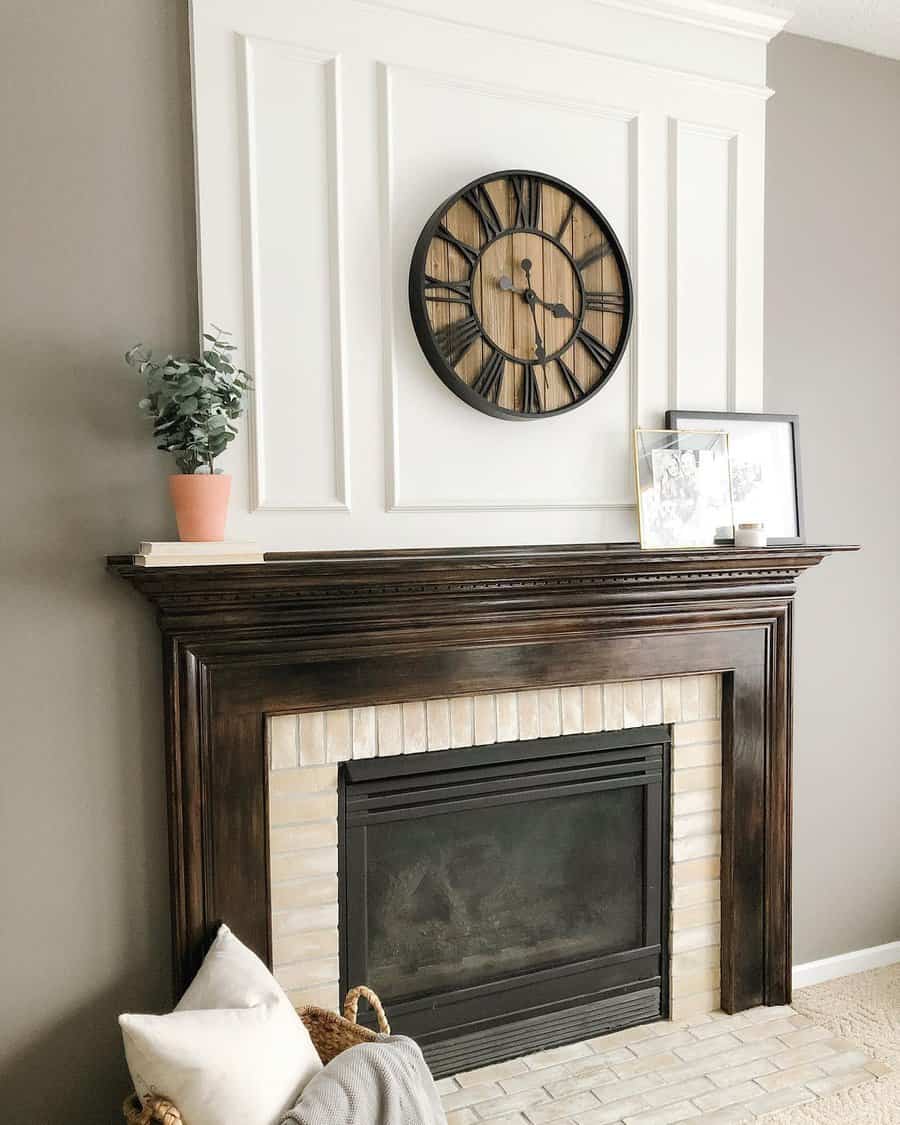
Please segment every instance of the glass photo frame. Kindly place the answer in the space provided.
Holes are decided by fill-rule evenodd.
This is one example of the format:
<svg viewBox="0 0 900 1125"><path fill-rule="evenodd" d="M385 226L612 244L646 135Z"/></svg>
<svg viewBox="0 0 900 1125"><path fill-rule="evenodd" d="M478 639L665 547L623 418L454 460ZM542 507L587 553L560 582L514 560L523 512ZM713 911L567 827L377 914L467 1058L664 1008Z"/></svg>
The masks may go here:
<svg viewBox="0 0 900 1125"><path fill-rule="evenodd" d="M733 523L728 438L727 433L698 430L660 430L638 429L634 433L634 450L641 547L647 549L689 549L715 546L717 538L731 534Z"/></svg>
<svg viewBox="0 0 900 1125"><path fill-rule="evenodd" d="M688 411L672 410L666 414L666 425L672 429L708 430L728 433L731 470L734 523L763 522L769 545L791 545L805 542L799 450L799 421L796 415Z"/></svg>

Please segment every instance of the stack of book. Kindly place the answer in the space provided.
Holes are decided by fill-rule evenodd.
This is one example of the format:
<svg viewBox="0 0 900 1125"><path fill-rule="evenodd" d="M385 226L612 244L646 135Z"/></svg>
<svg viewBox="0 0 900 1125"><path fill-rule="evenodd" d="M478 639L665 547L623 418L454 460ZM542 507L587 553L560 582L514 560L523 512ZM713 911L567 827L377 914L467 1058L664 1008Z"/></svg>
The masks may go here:
<svg viewBox="0 0 900 1125"><path fill-rule="evenodd" d="M166 542L142 541L133 558L134 566L147 567L232 565L265 562L263 552L257 543L245 541L192 542Z"/></svg>

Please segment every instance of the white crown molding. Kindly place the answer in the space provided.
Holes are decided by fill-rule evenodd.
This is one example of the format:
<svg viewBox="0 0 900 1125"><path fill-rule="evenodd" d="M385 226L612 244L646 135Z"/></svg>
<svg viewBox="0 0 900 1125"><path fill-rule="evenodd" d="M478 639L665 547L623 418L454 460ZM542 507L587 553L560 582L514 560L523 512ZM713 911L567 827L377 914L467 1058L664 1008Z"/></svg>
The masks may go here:
<svg viewBox="0 0 900 1125"><path fill-rule="evenodd" d="M709 88L738 93L766 100L775 92L764 84L742 81L634 57L629 54L595 47L583 40L576 43L556 38L551 39L506 28L486 19L461 15L450 17L431 11L416 0L352 0L359 6L383 10L451 26L484 32L520 41L550 46L580 55L588 55L642 71L692 82ZM673 22L691 24L767 42L782 29L791 14L782 11L777 27L768 34L749 34L707 19L702 22L697 14L692 18L677 13L682 0L575 0L589 7L606 6L645 15L655 15ZM729 6L710 4L715 7L728 8L732 13L740 11ZM694 0L683 0L684 4L694 6ZM659 4L659 11L654 13L650 9Z"/></svg>
<svg viewBox="0 0 900 1125"><path fill-rule="evenodd" d="M799 965L793 967L792 981L794 988L803 988L853 974L900 963L900 941L854 951Z"/></svg>
<svg viewBox="0 0 900 1125"><path fill-rule="evenodd" d="M722 3L717 0L587 0L589 3L647 15L727 33L739 35L768 42L783 29L793 16L792 11L761 3L741 4Z"/></svg>

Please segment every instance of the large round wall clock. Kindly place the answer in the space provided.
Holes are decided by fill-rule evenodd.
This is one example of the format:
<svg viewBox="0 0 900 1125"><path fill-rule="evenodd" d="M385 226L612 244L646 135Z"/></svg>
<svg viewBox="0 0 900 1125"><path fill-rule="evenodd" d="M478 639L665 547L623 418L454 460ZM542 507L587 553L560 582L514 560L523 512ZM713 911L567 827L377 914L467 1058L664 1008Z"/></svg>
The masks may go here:
<svg viewBox="0 0 900 1125"><path fill-rule="evenodd" d="M523 419L553 416L583 404L605 385L619 363L628 340L632 317L632 285L621 244L604 216L581 192L553 177L529 171L504 171L483 176L459 190L438 207L422 231L413 254L409 280L409 299L414 330L426 357L442 381L466 403L496 418Z"/></svg>

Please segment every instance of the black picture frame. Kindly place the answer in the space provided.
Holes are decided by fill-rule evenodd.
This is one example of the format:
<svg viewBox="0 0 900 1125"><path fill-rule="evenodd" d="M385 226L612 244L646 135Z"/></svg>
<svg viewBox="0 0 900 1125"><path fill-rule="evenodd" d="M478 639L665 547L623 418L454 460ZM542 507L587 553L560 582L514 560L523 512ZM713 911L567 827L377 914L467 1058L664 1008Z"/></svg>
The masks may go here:
<svg viewBox="0 0 900 1125"><path fill-rule="evenodd" d="M666 427L670 429L700 429L709 428L730 433L729 423L742 422L770 423L778 426L789 425L791 433L791 446L793 458L793 504L797 536L772 536L768 538L769 545L794 545L806 543L805 530L799 440L799 419L797 415L763 413L693 411L674 409L666 411Z"/></svg>

